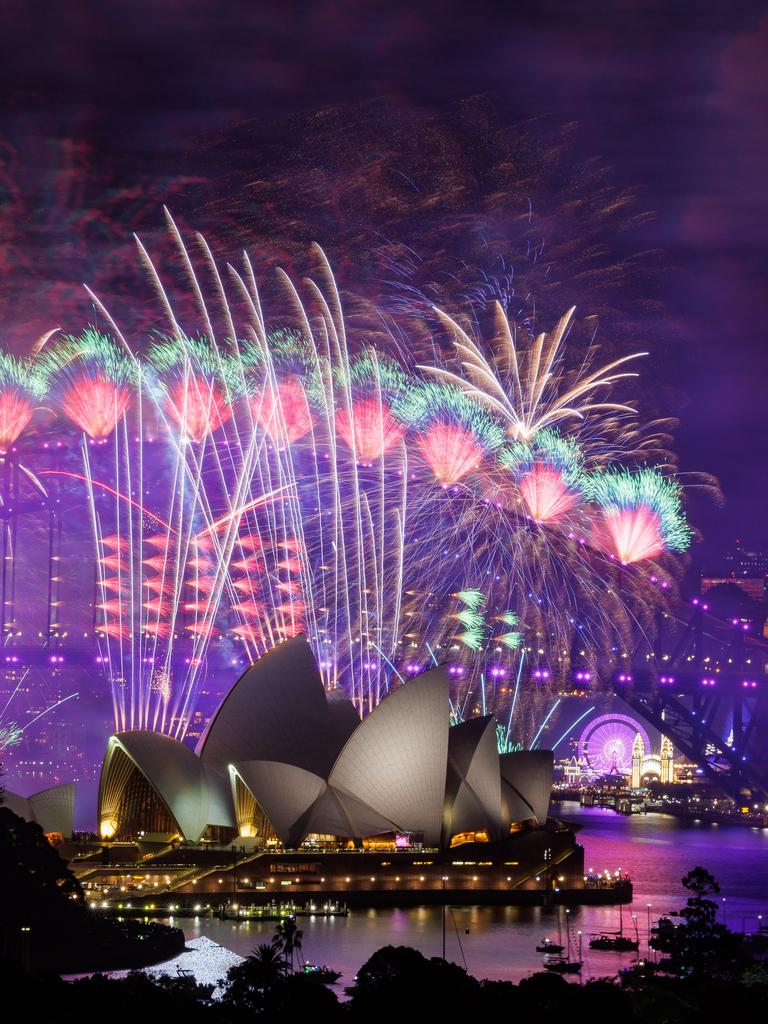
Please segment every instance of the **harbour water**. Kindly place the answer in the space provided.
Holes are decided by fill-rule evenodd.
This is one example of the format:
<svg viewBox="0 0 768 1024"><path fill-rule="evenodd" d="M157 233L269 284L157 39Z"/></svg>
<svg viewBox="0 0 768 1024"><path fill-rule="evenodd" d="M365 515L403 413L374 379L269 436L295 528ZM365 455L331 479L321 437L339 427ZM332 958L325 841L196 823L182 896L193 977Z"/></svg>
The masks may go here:
<svg viewBox="0 0 768 1024"><path fill-rule="evenodd" d="M684 904L686 894L680 883L682 876L697 864L708 868L720 882L721 918L732 928L755 931L762 919L768 924L768 830L721 826L680 820L661 814L622 816L601 808L581 808L576 803L553 805L554 815L583 826L578 838L586 850L586 868L630 870L635 888L633 905L623 911L624 932L640 937L640 955L646 955L648 922ZM542 957L534 948L544 935L558 936L558 910L541 908L457 907L446 911L446 956L478 977L517 980L541 968ZM386 944L414 946L427 956L442 955L442 908L412 908L400 910L355 910L346 918L302 918L304 956L312 962L325 963L343 972L341 985L352 983L356 971L375 950ZM619 909L614 907L571 908L569 918L571 938L576 945L581 930L583 941L584 977L606 976L631 963L638 955L589 951L588 934L619 928ZM203 935L245 957L257 944L272 940L274 923L186 919L178 922L189 939Z"/></svg>

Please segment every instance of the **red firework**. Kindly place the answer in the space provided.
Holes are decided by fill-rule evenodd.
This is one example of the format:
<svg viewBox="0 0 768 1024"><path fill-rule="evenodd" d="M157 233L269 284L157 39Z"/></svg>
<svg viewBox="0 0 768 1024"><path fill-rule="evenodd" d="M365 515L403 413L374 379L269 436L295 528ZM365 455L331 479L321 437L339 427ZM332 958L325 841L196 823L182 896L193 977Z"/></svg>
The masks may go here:
<svg viewBox="0 0 768 1024"><path fill-rule="evenodd" d="M288 558L279 561L276 563L276 567L290 572L296 572L300 571L301 565L298 559L294 558Z"/></svg>
<svg viewBox="0 0 768 1024"><path fill-rule="evenodd" d="M129 630L127 624L122 624L118 622L112 622L106 621L96 626L97 631L108 637L112 637L118 639L127 639L129 635Z"/></svg>
<svg viewBox="0 0 768 1024"><path fill-rule="evenodd" d="M203 576L186 580L188 586L202 593L209 593L213 590L215 583L214 577L208 577Z"/></svg>
<svg viewBox="0 0 768 1024"><path fill-rule="evenodd" d="M144 580L144 586L149 590L158 594L172 594L174 589L173 582L166 578L158 576L156 577L150 577Z"/></svg>
<svg viewBox="0 0 768 1024"><path fill-rule="evenodd" d="M129 545L127 539L119 537L116 535L110 535L101 539L102 546L110 550L118 551L117 550L123 551L127 550Z"/></svg>
<svg viewBox="0 0 768 1024"><path fill-rule="evenodd" d="M264 605L261 603L251 599L237 603L232 606L234 610L245 616L257 617L264 612Z"/></svg>
<svg viewBox="0 0 768 1024"><path fill-rule="evenodd" d="M126 563L122 557L118 554L102 556L99 560L99 562L109 569L114 571L118 571L126 568Z"/></svg>
<svg viewBox="0 0 768 1024"><path fill-rule="evenodd" d="M173 546L173 541L165 534L155 534L144 538L144 543L146 546L153 547L159 550L164 550Z"/></svg>
<svg viewBox="0 0 768 1024"><path fill-rule="evenodd" d="M95 440L102 440L109 436L130 405L131 392L128 386L117 383L98 372L91 374L83 372L69 377L62 391L61 406L70 420Z"/></svg>
<svg viewBox="0 0 768 1024"><path fill-rule="evenodd" d="M282 639L291 639L304 633L304 625L300 622L291 622L277 628L276 632Z"/></svg>
<svg viewBox="0 0 768 1024"><path fill-rule="evenodd" d="M483 448L471 431L461 426L438 422L428 427L423 434L417 435L416 442L422 456L431 468L439 482L446 486L455 483L468 473L477 468L483 457Z"/></svg>
<svg viewBox="0 0 768 1024"><path fill-rule="evenodd" d="M9 388L0 392L0 454L5 454L18 438L29 422L34 411L34 407L30 398L17 389Z"/></svg>
<svg viewBox="0 0 768 1024"><path fill-rule="evenodd" d="M197 637L210 637L218 635L219 631L215 626L213 622L209 620L200 620L188 627L188 631L193 635Z"/></svg>
<svg viewBox="0 0 768 1024"><path fill-rule="evenodd" d="M214 538L208 533L202 533L195 537L191 541L191 545L199 551L205 551L209 552L213 550L214 546Z"/></svg>
<svg viewBox="0 0 768 1024"><path fill-rule="evenodd" d="M658 514L644 505L636 508L607 510L603 512L603 521L611 539L614 551L619 560L625 565L660 555L665 548Z"/></svg>
<svg viewBox="0 0 768 1024"><path fill-rule="evenodd" d="M124 593L126 590L125 582L117 577L105 577L100 582L100 586L104 589L116 593Z"/></svg>
<svg viewBox="0 0 768 1024"><path fill-rule="evenodd" d="M264 566L264 561L260 558L252 557L250 558L242 559L232 563L232 568L248 572L260 572Z"/></svg>
<svg viewBox="0 0 768 1024"><path fill-rule="evenodd" d="M255 626L248 624L239 624L232 627L231 632L247 641L253 645L257 645L264 641L264 634Z"/></svg>
<svg viewBox="0 0 768 1024"><path fill-rule="evenodd" d="M534 464L519 480L519 490L531 518L540 523L556 521L564 516L574 508L578 502L578 495L569 488L560 469L553 466L542 464Z"/></svg>
<svg viewBox="0 0 768 1024"><path fill-rule="evenodd" d="M192 558L187 560L187 568L196 571L194 572L206 571L210 569L212 564L211 559L202 557Z"/></svg>
<svg viewBox="0 0 768 1024"><path fill-rule="evenodd" d="M162 555L155 555L143 560L142 564L147 566L157 573L161 573L167 561L166 557Z"/></svg>
<svg viewBox="0 0 768 1024"><path fill-rule="evenodd" d="M200 443L205 437L228 421L231 415L231 408L220 385L216 382L207 380L204 376L191 374L187 377L176 381L169 386L167 395L166 406L169 415L176 423L187 438L196 443Z"/></svg>
<svg viewBox="0 0 768 1024"><path fill-rule="evenodd" d="M241 549L253 551L260 550L264 547L263 541L257 536L249 533L238 536L237 543Z"/></svg>
<svg viewBox="0 0 768 1024"><path fill-rule="evenodd" d="M170 625L166 622L156 620L145 624L143 628L145 633L162 639L168 637L170 634Z"/></svg>
<svg viewBox="0 0 768 1024"><path fill-rule="evenodd" d="M291 596L300 594L302 590L300 581L294 580L290 580L285 582L278 582L276 585L278 590Z"/></svg>
<svg viewBox="0 0 768 1024"><path fill-rule="evenodd" d="M250 406L254 419L275 444L281 447L291 444L305 436L313 426L314 422L303 386L297 377L289 376L279 382L276 386L266 385L262 391L250 400Z"/></svg>
<svg viewBox="0 0 768 1024"><path fill-rule="evenodd" d="M288 603L284 603L275 607L274 611L279 614L295 617L303 615L306 611L306 604L302 601L299 600Z"/></svg>
<svg viewBox="0 0 768 1024"><path fill-rule="evenodd" d="M387 404L375 397L360 398L353 402L350 410L343 408L338 410L335 415L336 429L347 445L355 454L358 462L364 465L371 465L402 440L406 429L392 414Z"/></svg>

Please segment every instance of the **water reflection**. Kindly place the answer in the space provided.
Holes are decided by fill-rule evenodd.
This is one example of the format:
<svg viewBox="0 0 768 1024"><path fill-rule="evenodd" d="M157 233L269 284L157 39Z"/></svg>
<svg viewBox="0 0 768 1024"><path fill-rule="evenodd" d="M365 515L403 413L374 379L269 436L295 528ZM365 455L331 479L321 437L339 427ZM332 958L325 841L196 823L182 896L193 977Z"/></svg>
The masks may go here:
<svg viewBox="0 0 768 1024"><path fill-rule="evenodd" d="M722 915L733 928L757 929L757 915L768 911L768 831L695 824L660 815L624 817L599 808L581 809L575 804L557 805L555 815L584 825L578 839L585 846L587 867L631 870L635 883L635 903L623 911L624 932L640 937L640 955L646 955L648 921L683 904L685 895L679 879L698 863L712 871L721 883ZM476 976L517 980L542 967L542 957L534 948L544 936L557 937L559 912L553 908L455 907L446 912L446 955ZM429 957L442 954L442 909L421 907L396 910L355 910L346 918L305 918L300 922L304 932L304 953L308 960L328 964L343 972L341 984L350 984L357 969L375 950L386 944L413 946ZM635 953L591 952L587 947L589 933L619 928L619 910L611 907L573 908L569 916L572 941L577 945L579 930L583 938L584 977L609 975L634 961ZM203 934L245 956L259 943L272 940L274 923L202 920L180 922L189 938Z"/></svg>

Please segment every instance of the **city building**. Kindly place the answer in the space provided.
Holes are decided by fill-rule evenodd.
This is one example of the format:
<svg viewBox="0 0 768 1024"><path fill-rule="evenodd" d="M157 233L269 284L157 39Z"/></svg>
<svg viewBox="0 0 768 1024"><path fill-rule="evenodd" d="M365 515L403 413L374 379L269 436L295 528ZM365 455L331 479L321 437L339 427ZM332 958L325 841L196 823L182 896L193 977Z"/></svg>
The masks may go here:
<svg viewBox="0 0 768 1024"><path fill-rule="evenodd" d="M674 748L668 737L662 736L661 740L660 751L658 755L646 750L645 744L642 734L638 732L632 745L631 770L631 787L636 790L653 778L663 783L674 783Z"/></svg>

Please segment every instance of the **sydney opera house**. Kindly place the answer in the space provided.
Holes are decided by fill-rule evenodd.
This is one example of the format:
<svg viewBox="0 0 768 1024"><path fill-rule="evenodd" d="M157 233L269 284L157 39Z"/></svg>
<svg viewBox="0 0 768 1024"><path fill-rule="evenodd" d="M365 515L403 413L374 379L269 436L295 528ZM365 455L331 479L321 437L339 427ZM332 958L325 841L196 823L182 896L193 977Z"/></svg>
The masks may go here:
<svg viewBox="0 0 768 1024"><path fill-rule="evenodd" d="M221 704L196 750L162 733L136 730L115 734L109 740L101 772L98 799L98 839L73 836L74 785L61 785L25 798L7 792L5 802L14 813L40 825L102 907L135 893L172 894L177 908L207 898L220 909L249 893L251 907L288 896L343 898L344 903L427 902L449 897L455 902L538 902L554 889L579 902L584 889L583 854L570 827L548 816L553 760L549 750L498 754L496 722L491 715L449 725L449 671L439 666L395 689L363 721L342 691L326 691L307 640L297 636L270 650L244 673Z"/></svg>
<svg viewBox="0 0 768 1024"><path fill-rule="evenodd" d="M438 667L394 691L363 722L341 691L326 692L308 643L301 637L281 643L249 668L226 697L196 751L167 736L143 731L122 732L110 738L101 775L98 814L102 839L128 839L141 834L145 840L229 843L292 851L310 845L359 847L374 843L447 850L469 842L497 844L525 827L546 825L552 772L552 754L543 750L498 755L495 720L490 715L449 727L449 675Z"/></svg>

